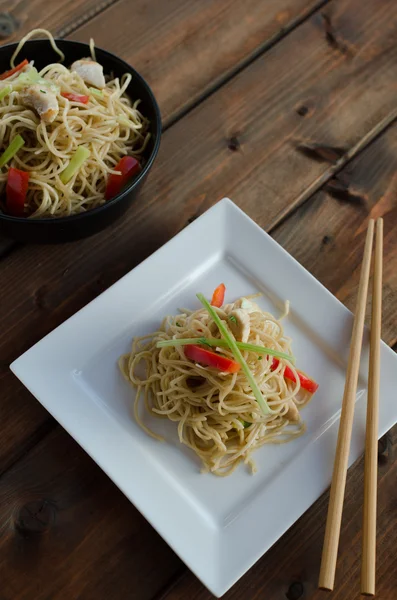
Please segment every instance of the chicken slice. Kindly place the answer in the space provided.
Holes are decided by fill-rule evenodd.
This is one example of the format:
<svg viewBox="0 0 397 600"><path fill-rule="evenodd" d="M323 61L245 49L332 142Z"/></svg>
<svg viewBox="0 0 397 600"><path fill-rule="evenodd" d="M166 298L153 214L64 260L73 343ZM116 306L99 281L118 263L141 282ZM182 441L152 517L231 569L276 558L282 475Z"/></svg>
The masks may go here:
<svg viewBox="0 0 397 600"><path fill-rule="evenodd" d="M245 310L241 309L236 309L231 311L228 317L228 321L229 327L237 341L247 342L249 337L250 331L250 316Z"/></svg>
<svg viewBox="0 0 397 600"><path fill-rule="evenodd" d="M33 108L42 120L47 123L53 122L59 111L58 101L56 95L46 87L40 86L40 84L33 84L23 89L20 93L20 97L23 103L28 106Z"/></svg>
<svg viewBox="0 0 397 600"><path fill-rule="evenodd" d="M257 303L254 302L244 297L243 297L241 298L240 298L234 302L234 308L238 309L242 309L246 311L248 313L260 312L261 310Z"/></svg>
<svg viewBox="0 0 397 600"><path fill-rule="evenodd" d="M84 82L97 88L104 88L106 84L103 72L103 66L96 62L88 58L85 58L74 62L71 66L71 71L79 74L84 81Z"/></svg>

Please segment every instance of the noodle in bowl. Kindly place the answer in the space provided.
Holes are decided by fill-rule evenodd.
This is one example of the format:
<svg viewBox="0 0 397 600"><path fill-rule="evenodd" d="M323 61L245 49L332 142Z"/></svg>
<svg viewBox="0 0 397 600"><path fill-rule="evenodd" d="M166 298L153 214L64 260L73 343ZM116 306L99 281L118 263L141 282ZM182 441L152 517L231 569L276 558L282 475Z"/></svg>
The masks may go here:
<svg viewBox="0 0 397 600"><path fill-rule="evenodd" d="M44 124L34 112L21 103L17 91L0 101L0 137L6 147L19 132L23 135L26 144L14 158L16 168L31 172L27 201L32 211L31 218L69 216L104 204L106 183L109 174L117 173L115 167L123 155L141 156L149 140L148 123L138 110L139 100L133 103L123 94L131 81L132 75L126 75L121 82L117 79L109 81L101 98L91 93L90 107L84 108L60 96L59 101L59 112L52 124ZM90 93L79 75L72 73L62 64L48 66L38 73L49 82L55 82L65 90L83 95ZM90 158L66 185L59 178L81 142L86 143L90 151ZM4 188L7 181L7 172L0 175L0 193L4 192Z"/></svg>
<svg viewBox="0 0 397 600"><path fill-rule="evenodd" d="M60 242L81 238L101 230L123 214L136 195L153 163L158 151L161 133L161 117L156 101L149 87L140 75L120 59L103 50L95 48L96 59L104 68L106 87L97 91L69 68L75 61L91 55L88 44L58 39L56 43L66 59L58 63L59 57L51 52L48 40L28 40L15 60L16 64L27 56L30 66L0 82L0 94L5 84L13 86L20 74L28 73L33 62L41 81L46 81L45 91L57 88L58 113L52 123L44 123L35 110L21 102L17 89L0 99L2 152L19 133L25 142L10 163L0 170L1 203L0 220L0 233L22 241L45 242ZM7 183L7 169L12 166L30 174L23 218L7 211L4 194ZM114 196L107 200L104 196L109 177L119 172L116 168L121 158L126 156L134 158L140 163L140 171ZM68 182L63 182L61 176L80 146L88 148L89 156ZM17 46L13 44L0 49L1 69L10 68L10 59ZM88 104L82 104L64 97L62 93L89 96Z"/></svg>

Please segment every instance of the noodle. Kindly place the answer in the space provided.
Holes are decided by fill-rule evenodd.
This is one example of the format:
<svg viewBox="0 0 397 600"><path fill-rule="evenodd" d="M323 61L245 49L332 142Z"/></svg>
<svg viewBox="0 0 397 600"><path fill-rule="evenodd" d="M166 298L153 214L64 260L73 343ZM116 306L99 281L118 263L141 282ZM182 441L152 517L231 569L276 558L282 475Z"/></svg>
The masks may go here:
<svg viewBox="0 0 397 600"><path fill-rule="evenodd" d="M131 81L131 74L126 74L120 81L117 77L108 80L102 89L95 89L85 82L80 74L59 63L48 64L38 74L41 92L55 94L60 109L52 122L45 122L33 108L24 103L18 78L23 74L33 73L33 62L0 82L0 92L9 86L12 90L0 100L0 131L2 152L8 147L18 134L23 137L24 144L6 166L13 167L30 174L25 203L24 216L34 218L71 216L104 204L106 187L110 175L121 173L116 168L121 158L128 155L137 158L142 165L142 155L149 141L149 122L138 109L139 100L132 101L125 93ZM90 154L83 164L65 184L60 177L80 147L87 149ZM11 60L12 67L25 42L37 33L47 35L54 51L58 53L61 61L66 57L57 47L52 35L44 29L34 29L19 42ZM0 194L4 194L8 178L8 170L4 169L0 173ZM64 97L65 93L89 97L87 103L80 103ZM90 51L94 61L95 57L94 42L90 39Z"/></svg>
<svg viewBox="0 0 397 600"><path fill-rule="evenodd" d="M92 60L96 61L95 45L93 37L92 39L91 37L89 42L90 52Z"/></svg>
<svg viewBox="0 0 397 600"><path fill-rule="evenodd" d="M243 461L253 472L257 471L251 455L254 450L267 443L285 443L303 434L305 427L298 412L310 399L311 395L301 388L298 372L290 361L279 359L274 367L272 356L242 349L243 356L263 396L271 410L271 414L263 414L242 369L235 373L221 372L215 368L193 362L186 357L183 345L169 345L159 348L157 342L197 338L221 338L216 324L204 308L193 312L186 310L175 316L166 316L159 330L151 334L133 339L131 352L120 357L119 364L122 374L137 390L134 408L134 414L137 422L148 434L157 439L163 439L145 425L140 415L139 407L143 399L145 411L154 416L166 418L177 423L179 441L193 450L202 461L204 470L221 476L228 475ZM251 301L241 298L233 304L227 304L215 310L225 324L237 308L248 316L242 315L249 325L248 343L291 355L291 340L285 336L281 322ZM219 350L223 356L233 359L231 351L223 346ZM294 381L288 380L284 375L284 370L287 365L293 375ZM288 313L288 303L286 309L284 316Z"/></svg>
<svg viewBox="0 0 397 600"><path fill-rule="evenodd" d="M65 56L62 51L58 48L52 35L49 31L45 29L38 28L31 31L22 38L18 44L16 49L11 57L10 64L12 68L15 67L15 60L25 43L27 41L34 36L38 34L43 34L47 36L53 49L60 57L61 62L65 60Z"/></svg>

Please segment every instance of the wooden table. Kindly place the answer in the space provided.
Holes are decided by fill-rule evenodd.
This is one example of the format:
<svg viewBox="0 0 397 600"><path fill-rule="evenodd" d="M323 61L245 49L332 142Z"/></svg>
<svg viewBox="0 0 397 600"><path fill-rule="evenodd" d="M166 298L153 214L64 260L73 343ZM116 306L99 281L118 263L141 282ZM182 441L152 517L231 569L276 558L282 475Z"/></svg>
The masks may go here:
<svg viewBox="0 0 397 600"><path fill-rule="evenodd" d="M59 36L86 41L93 35L96 43L131 62L150 82L162 109L164 132L160 154L143 193L123 221L87 241L56 247L26 246L2 241L0 269L1 310L0 399L0 600L187 600L206 600L212 597L111 481L50 416L9 371L11 361L121 277L224 195L228 195L351 309L354 305L366 226L369 217L385 216L384 340L393 347L397 340L397 237L393 226L397 224L397 5L395 0L158 0L71 0L64 2L10 0L0 2L0 34L4 42L17 39L33 27L46 26ZM316 590L328 497L325 493L225 597L240 600L319 599L328 596ZM397 599L397 427L393 428L379 443L378 594L380 600ZM349 471L335 591L327 597L337 600L359 599L363 465L361 458Z"/></svg>

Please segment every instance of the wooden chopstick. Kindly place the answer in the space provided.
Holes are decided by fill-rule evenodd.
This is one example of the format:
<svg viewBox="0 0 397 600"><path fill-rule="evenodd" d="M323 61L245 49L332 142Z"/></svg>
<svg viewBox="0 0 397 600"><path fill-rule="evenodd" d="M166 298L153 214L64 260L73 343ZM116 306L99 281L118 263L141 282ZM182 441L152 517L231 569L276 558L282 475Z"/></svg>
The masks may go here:
<svg viewBox="0 0 397 600"><path fill-rule="evenodd" d="M383 252L383 219L379 218L376 223L376 238L373 283L369 369L365 453L364 488L363 533L361 584L361 593L367 595L375 595L376 540L377 481L377 463L379 395L380 371L380 352L382 305L382 274Z"/></svg>
<svg viewBox="0 0 397 600"><path fill-rule="evenodd" d="M351 437L353 419L361 352L371 259L374 225L374 221L370 218L366 238L355 314L349 356L336 450L325 534L319 580L319 588L332 591L334 584L336 563L340 533L341 521Z"/></svg>

